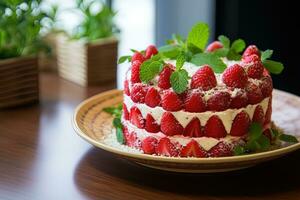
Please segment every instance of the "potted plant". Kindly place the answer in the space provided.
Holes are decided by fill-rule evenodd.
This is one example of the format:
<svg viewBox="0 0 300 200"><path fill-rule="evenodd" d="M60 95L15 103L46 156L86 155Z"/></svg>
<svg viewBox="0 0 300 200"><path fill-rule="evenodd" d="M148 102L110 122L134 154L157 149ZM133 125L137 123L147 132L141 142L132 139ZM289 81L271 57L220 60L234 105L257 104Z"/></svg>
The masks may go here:
<svg viewBox="0 0 300 200"><path fill-rule="evenodd" d="M117 51L118 42L115 35L118 31L113 21L115 14L109 7L97 0L77 0L77 6L76 10L80 12L83 17L82 21L75 29L71 36L67 36L63 34L58 38L57 48L58 70L61 77L81 85L84 86L101 84L114 83L116 82ZM101 7L98 11L92 11L95 6Z"/></svg>
<svg viewBox="0 0 300 200"><path fill-rule="evenodd" d="M46 48L40 39L39 34L42 27L42 20L48 16L40 9L41 0L32 0L24 1L14 0L12 1L1 1L0 4L0 79L0 108L19 105L31 102L37 101L39 96L38 75L38 66L37 53L42 49Z"/></svg>

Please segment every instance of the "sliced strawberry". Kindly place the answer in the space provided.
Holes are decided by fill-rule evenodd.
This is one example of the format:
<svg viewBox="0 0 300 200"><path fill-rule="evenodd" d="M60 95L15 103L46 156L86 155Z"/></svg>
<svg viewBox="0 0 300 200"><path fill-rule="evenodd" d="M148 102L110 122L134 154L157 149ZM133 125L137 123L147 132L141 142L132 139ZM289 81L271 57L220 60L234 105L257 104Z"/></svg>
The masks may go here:
<svg viewBox="0 0 300 200"><path fill-rule="evenodd" d="M229 145L228 145L223 142L219 142L216 146L213 147L209 150L208 155L211 157L219 157L232 156L233 154L233 153Z"/></svg>
<svg viewBox="0 0 300 200"><path fill-rule="evenodd" d="M146 49L145 53L145 57L146 59L150 59L152 56L157 54L158 52L157 48L153 45L149 45Z"/></svg>
<svg viewBox="0 0 300 200"><path fill-rule="evenodd" d="M255 109L252 119L252 122L255 122L261 124L263 126L265 118L264 113L262 106L258 105Z"/></svg>
<svg viewBox="0 0 300 200"><path fill-rule="evenodd" d="M148 105L150 107L155 107L159 105L161 100L160 94L158 92L154 87L150 87L147 92L147 93L145 97L145 101L146 105Z"/></svg>
<svg viewBox="0 0 300 200"><path fill-rule="evenodd" d="M265 120L264 124L267 124L271 122L272 108L272 98L271 96L268 103L268 107L265 115Z"/></svg>
<svg viewBox="0 0 300 200"><path fill-rule="evenodd" d="M222 76L222 79L225 84L229 87L240 88L245 88L246 84L247 84L248 78L246 73L243 68L239 65L238 64L234 64L226 69Z"/></svg>
<svg viewBox="0 0 300 200"><path fill-rule="evenodd" d="M154 118L153 118L151 114L147 114L146 119L145 130L152 133L156 133L160 131L160 127L156 122Z"/></svg>
<svg viewBox="0 0 300 200"><path fill-rule="evenodd" d="M218 41L215 41L211 43L211 45L210 43L206 49L207 52L212 52L218 49L223 48L223 44L222 43Z"/></svg>
<svg viewBox="0 0 300 200"><path fill-rule="evenodd" d="M211 117L210 117L206 124L204 128L204 135L208 137L219 138L225 137L227 134L227 133L223 124L223 123L218 116L214 115Z"/></svg>
<svg viewBox="0 0 300 200"><path fill-rule="evenodd" d="M182 126L173 115L172 113L168 112L164 112L161 119L161 131L166 135L170 136L175 135L182 135L184 130Z"/></svg>
<svg viewBox="0 0 300 200"><path fill-rule="evenodd" d="M199 120L196 116L195 118L193 118L185 128L183 134L184 136L195 137L199 137L203 136L201 129L201 125Z"/></svg>
<svg viewBox="0 0 300 200"><path fill-rule="evenodd" d="M187 95L184 102L184 106L186 111L191 112L202 112L206 111L206 105L205 101L202 96L202 93L198 91L190 91Z"/></svg>
<svg viewBox="0 0 300 200"><path fill-rule="evenodd" d="M171 90L167 90L163 92L162 99L161 103L163 108L168 111L177 111L181 110L182 106L182 102L180 98L176 93Z"/></svg>
<svg viewBox="0 0 300 200"><path fill-rule="evenodd" d="M132 108L131 106L130 112L129 119L130 117L130 122L137 127L142 129L143 127L144 129L145 124L145 120L144 120L140 111L137 107L133 106Z"/></svg>
<svg viewBox="0 0 300 200"><path fill-rule="evenodd" d="M124 91L126 95L130 96L130 93L128 80L125 80L124 83Z"/></svg>
<svg viewBox="0 0 300 200"><path fill-rule="evenodd" d="M145 101L145 96L147 92L147 87L144 85L140 83L136 83L138 84L134 84L131 90L131 95L130 95L133 102L138 103L144 103Z"/></svg>
<svg viewBox="0 0 300 200"><path fill-rule="evenodd" d="M263 77L260 86L261 91L264 97L268 97L271 96L273 90L273 86L272 79L270 76L265 76L267 77Z"/></svg>
<svg viewBox="0 0 300 200"><path fill-rule="evenodd" d="M143 141L142 140L141 147L142 149L145 154L155 154L155 148L157 147L158 141L157 139L151 136L146 137Z"/></svg>
<svg viewBox="0 0 300 200"><path fill-rule="evenodd" d="M199 146L199 145L196 141L192 139L186 146L181 149L180 156L183 157L207 157L207 154L205 150Z"/></svg>
<svg viewBox="0 0 300 200"><path fill-rule="evenodd" d="M138 139L135 132L127 132L126 134L125 132L125 137L126 145L128 145L130 147L138 147Z"/></svg>
<svg viewBox="0 0 300 200"><path fill-rule="evenodd" d="M132 64L134 61L140 61L138 62L143 63L145 60L145 58L142 53L138 52L135 52L132 57L131 60Z"/></svg>
<svg viewBox="0 0 300 200"><path fill-rule="evenodd" d="M156 148L156 151L157 155L167 156L169 157L173 157L178 156L178 152L174 144L172 144L169 138L165 137L160 139Z"/></svg>
<svg viewBox="0 0 300 200"><path fill-rule="evenodd" d="M253 62L249 67L248 65L247 72L248 77L256 79L260 79L262 77L264 69L263 65L261 61L257 61L259 62Z"/></svg>
<svg viewBox="0 0 300 200"><path fill-rule="evenodd" d="M125 103L123 103L123 115L125 120L129 120L129 113L127 107Z"/></svg>
<svg viewBox="0 0 300 200"><path fill-rule="evenodd" d="M230 107L231 108L235 109L234 108L238 109L246 106L248 102L248 100L247 93L245 91L241 90L242 91L239 91L231 98Z"/></svg>
<svg viewBox="0 0 300 200"><path fill-rule="evenodd" d="M172 64L167 64L167 66L166 64L161 72L160 71L158 82L158 86L163 89L169 89L171 86L170 81L170 77L172 73L174 70L174 66L170 65Z"/></svg>
<svg viewBox="0 0 300 200"><path fill-rule="evenodd" d="M202 89L206 91L211 89L215 87L217 84L216 78L214 73L212 69L207 65L204 65L204 66L197 70L197 72L192 76L191 83L191 88L195 89L198 88Z"/></svg>
<svg viewBox="0 0 300 200"><path fill-rule="evenodd" d="M255 54L258 56L260 56L260 52L258 48L254 45L249 45L244 52L242 57L244 58L249 56Z"/></svg>
<svg viewBox="0 0 300 200"><path fill-rule="evenodd" d="M261 91L259 87L253 83L252 83L248 84L248 85L246 89L247 91L248 102L251 104L256 104L262 101L263 100L263 96Z"/></svg>
<svg viewBox="0 0 300 200"><path fill-rule="evenodd" d="M218 91L208 99L207 104L208 110L213 111L223 111L229 108L231 99L231 97L229 93L224 91Z"/></svg>
<svg viewBox="0 0 300 200"><path fill-rule="evenodd" d="M248 133L250 124L250 120L249 115L245 112L243 111L236 115L234 119L231 127L230 134L233 136L242 136Z"/></svg>
<svg viewBox="0 0 300 200"><path fill-rule="evenodd" d="M137 60L133 62L132 61L131 74L131 83L137 83L141 82L140 77L140 70L141 62Z"/></svg>

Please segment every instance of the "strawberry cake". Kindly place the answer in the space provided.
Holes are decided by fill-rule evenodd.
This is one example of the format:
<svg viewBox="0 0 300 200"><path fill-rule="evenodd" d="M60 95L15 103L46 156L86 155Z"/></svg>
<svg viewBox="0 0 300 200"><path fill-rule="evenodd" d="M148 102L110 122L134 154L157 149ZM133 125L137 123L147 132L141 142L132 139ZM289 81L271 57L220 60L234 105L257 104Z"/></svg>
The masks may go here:
<svg viewBox="0 0 300 200"><path fill-rule="evenodd" d="M260 52L255 45L248 46L239 61L222 58L227 68L221 73L214 72L210 66L206 64L199 66L185 61L181 67L188 73L189 80L186 89L181 93L176 93L172 87L170 77L176 70L176 60L166 59L159 72L147 83L143 82L140 77L141 65L153 56L159 53L155 46L151 45L143 52L135 52L131 59L131 66L126 75L124 85L124 96L122 122L125 145L142 150L146 154L150 154L162 156L185 157L214 157L229 156L233 154L233 150L236 145L243 145L246 141L249 127L252 122L260 123L264 128L266 136L270 137L267 130L270 126L272 109L272 79L260 60ZM206 52L211 52L221 47L214 42L206 48Z"/></svg>

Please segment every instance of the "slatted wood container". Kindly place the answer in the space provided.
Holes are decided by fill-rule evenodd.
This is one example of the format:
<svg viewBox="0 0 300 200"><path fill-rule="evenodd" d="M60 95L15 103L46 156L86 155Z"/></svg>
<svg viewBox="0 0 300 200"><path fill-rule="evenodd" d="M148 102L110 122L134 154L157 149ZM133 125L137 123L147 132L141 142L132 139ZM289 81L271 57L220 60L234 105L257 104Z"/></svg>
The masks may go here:
<svg viewBox="0 0 300 200"><path fill-rule="evenodd" d="M76 40L69 40L66 36L62 35L57 38L57 49L58 71L60 76L68 80L76 83L80 85L85 86L108 84L116 84L117 56L117 50L118 42L116 38L112 38L102 39L92 43L86 43L82 41Z"/></svg>
<svg viewBox="0 0 300 200"><path fill-rule="evenodd" d="M39 98L39 90L38 67L38 59L35 57L24 57L20 58L12 58L8 59L0 60L0 109L10 107L22 105L30 103L37 102Z"/></svg>

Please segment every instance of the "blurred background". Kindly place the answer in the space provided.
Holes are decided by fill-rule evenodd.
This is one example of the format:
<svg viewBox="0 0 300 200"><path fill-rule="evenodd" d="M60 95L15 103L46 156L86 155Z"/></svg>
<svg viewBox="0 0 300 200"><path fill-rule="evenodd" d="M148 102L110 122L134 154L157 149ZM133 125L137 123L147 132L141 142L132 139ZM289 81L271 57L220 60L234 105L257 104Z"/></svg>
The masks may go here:
<svg viewBox="0 0 300 200"><path fill-rule="evenodd" d="M129 66L127 62L116 66L117 57L131 54L130 49L144 50L150 43L161 47L173 33L177 33L185 37L193 24L199 21L207 22L211 29L210 42L214 40L221 34L225 35L232 39L242 38L246 41L247 45L256 44L261 50L274 49L273 59L284 63L285 67L283 74L273 76L275 88L285 90L300 95L300 85L297 80L299 72L298 62L299 30L299 13L296 0L287 2L266 0L241 1L235 0L121 0L32 0L25 1L14 0L1 0L0 5L0 70L4 59L11 58L26 57L37 53L42 61L38 61L39 69L45 70L58 71L61 77L84 86L99 84L112 80L118 88L122 88L124 75ZM47 46L47 53L39 54L43 46ZM45 43L40 43L36 40L37 36ZM56 37L62 33L68 36L62 37ZM107 66L101 69L100 65Z"/></svg>

